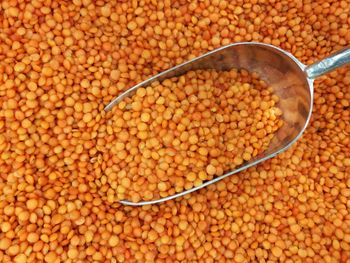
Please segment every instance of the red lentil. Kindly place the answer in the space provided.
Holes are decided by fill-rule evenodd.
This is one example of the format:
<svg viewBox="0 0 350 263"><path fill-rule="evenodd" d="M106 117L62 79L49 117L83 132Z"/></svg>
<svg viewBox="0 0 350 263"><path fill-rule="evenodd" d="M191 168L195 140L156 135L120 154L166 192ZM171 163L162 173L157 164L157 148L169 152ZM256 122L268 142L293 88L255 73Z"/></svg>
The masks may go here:
<svg viewBox="0 0 350 263"><path fill-rule="evenodd" d="M350 74L346 67L316 80L315 87L313 116L305 133L295 146L275 158L198 192L177 200L154 206L133 208L121 206L111 192L106 175L117 180L119 174L112 172L115 161L127 157L129 149L110 155L107 146L115 144L114 135L124 122L111 127L112 117L103 113L103 107L123 90L154 74L222 45L239 41L256 41L274 44L292 53L306 65L350 43L349 1L315 0L295 1L291 0L259 1L255 0L169 1L98 1L84 0L62 1L33 1L2 0L0 6L0 224L6 226L0 232L0 262L94 262L233 262L275 262L347 262L350 258L350 205L349 198L350 176L349 126ZM129 141L128 133L119 135L130 149L137 147L137 140ZM217 151L200 151L203 156L217 154ZM180 222L187 222L186 230L180 230ZM38 238L29 233L36 233L40 239L34 243L28 242ZM208 144L211 148L216 141L208 139ZM122 103L118 107L122 110L127 105ZM153 171L145 170L145 174L151 175ZM237 164L244 160L236 159ZM205 178L202 172L198 177Z"/></svg>
<svg viewBox="0 0 350 263"><path fill-rule="evenodd" d="M208 71L191 71L180 77L166 80L161 83L153 83L150 87L140 88L135 95L125 100L126 106L122 109L115 107L112 111L112 120L110 130L114 130L115 145L111 144L110 153L117 156L112 167L107 174L107 180L113 191L109 191L111 201L115 196L119 199L127 199L135 201L153 199L167 196L202 184L202 178L209 180L238 165L242 164L243 160L248 161L266 149L275 131L284 124L281 119L273 113L281 111L273 106L275 102L271 90L255 75L251 75L244 71L240 72L234 69L226 72ZM118 159L118 153L124 150L130 153L122 159ZM119 134L125 134L129 143L120 142ZM272 129L268 132L264 131L268 125ZM250 141L251 137L258 137L258 140ZM253 103L258 105L254 108L250 108ZM119 123L124 123L123 127L119 127ZM263 136L258 135L264 130ZM257 124L262 124L256 129Z"/></svg>

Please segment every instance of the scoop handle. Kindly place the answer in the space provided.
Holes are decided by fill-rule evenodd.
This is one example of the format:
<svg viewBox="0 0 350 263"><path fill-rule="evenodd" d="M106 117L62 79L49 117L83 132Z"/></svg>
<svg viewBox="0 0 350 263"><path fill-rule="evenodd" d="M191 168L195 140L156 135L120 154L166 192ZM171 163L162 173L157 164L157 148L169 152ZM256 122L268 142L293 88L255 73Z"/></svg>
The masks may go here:
<svg viewBox="0 0 350 263"><path fill-rule="evenodd" d="M313 79L323 75L336 69L349 63L350 63L350 46L347 47L328 56L321 60L314 63L310 65L305 68L305 72L308 78Z"/></svg>

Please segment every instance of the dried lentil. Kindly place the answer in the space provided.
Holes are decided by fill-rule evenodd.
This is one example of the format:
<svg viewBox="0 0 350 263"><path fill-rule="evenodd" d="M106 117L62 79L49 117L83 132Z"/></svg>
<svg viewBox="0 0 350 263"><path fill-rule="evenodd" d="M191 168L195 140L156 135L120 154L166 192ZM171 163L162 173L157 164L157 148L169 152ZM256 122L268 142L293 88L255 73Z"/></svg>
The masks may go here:
<svg viewBox="0 0 350 263"><path fill-rule="evenodd" d="M350 154L349 149L350 117L349 113L350 75L346 67L315 81L315 99L313 116L305 133L294 147L273 159L182 199L151 207L131 208L109 201L110 195L106 175L117 178L110 170L116 157L104 149L116 141L110 128L111 117L101 113L104 105L123 90L152 75L215 48L220 39L220 45L240 41L257 41L275 44L292 53L306 65L350 43L349 1L314 0L296 1L217 0L209 1L98 1L84 0L62 1L33 1L3 0L0 4L0 217L0 224L11 225L9 232L0 231L0 262L65 262L79 250L78 261L83 262L164 262L186 261L190 262L277 261L277 254L281 262L346 262L350 260L349 220ZM41 239L33 244L27 241L28 234L36 232ZM109 245L110 236L119 236L119 243L115 246ZM26 203L34 198L39 202L30 211ZM188 221L185 232L179 229L179 221ZM85 220L82 225L76 224L78 212ZM290 228L297 223L302 231L293 233ZM64 104L68 97L75 100L74 106ZM85 78L91 83L85 89L81 84ZM126 150L118 153L118 159L128 155ZM88 122L82 121L86 113L92 114ZM250 214L250 222L244 222L242 218L246 214ZM154 230L166 229L160 234ZM170 239L156 238L166 236Z"/></svg>

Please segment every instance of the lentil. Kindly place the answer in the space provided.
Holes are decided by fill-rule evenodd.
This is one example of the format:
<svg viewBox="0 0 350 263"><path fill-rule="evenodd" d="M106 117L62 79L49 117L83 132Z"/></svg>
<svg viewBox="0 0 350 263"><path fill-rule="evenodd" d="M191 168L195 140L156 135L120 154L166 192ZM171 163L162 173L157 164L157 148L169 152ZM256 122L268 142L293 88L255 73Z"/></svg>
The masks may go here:
<svg viewBox="0 0 350 263"><path fill-rule="evenodd" d="M295 1L291 0L259 1L254 0L170 1L99 1L84 0L62 1L33 1L3 0L0 4L0 249L0 262L177 262L248 262L252 261L267 262L348 262L350 258L350 205L349 198L350 176L349 126L350 76L348 68L340 69L315 81L313 116L305 133L291 149L262 164L188 196L159 205L133 208L121 206L112 190L119 175L112 169L117 160L123 160L118 165L126 167L126 158L138 147L140 139L129 140L129 133L118 133L126 124L122 121L113 125L112 113L104 114L103 107L122 91L148 77L222 45L239 41L256 41L274 44L292 53L305 64L309 64L350 43L349 1L315 0ZM118 140L124 143L124 148L115 154L109 152ZM215 158L216 151L200 150L201 156ZM145 174L154 180L153 187L158 188L157 179L152 177L153 170L145 169ZM203 181L210 177L205 168L197 176ZM184 120L178 127L179 133L185 131L189 121ZM139 89L143 97L152 95L153 89ZM177 146L182 143L179 138L163 137ZM156 102L151 99L142 103L142 110ZM144 155L162 159L152 151L144 151ZM158 147L159 141L149 140L147 144ZM215 140L208 140L209 148L215 147ZM164 192L169 186L166 182L160 186ZM116 106L121 110L127 106L125 102ZM139 117L129 115L127 122ZM182 157L175 157L176 162L183 162ZM243 161L243 157L234 161L238 164ZM256 103L252 103L252 109L260 106ZM226 120L218 115L216 121ZM132 137L138 132L135 126Z"/></svg>
<svg viewBox="0 0 350 263"><path fill-rule="evenodd" d="M229 169L233 169L237 165L242 164L243 160L248 161L265 150L277 129L283 125L283 121L271 112L281 112L275 108L272 91L256 76L251 75L244 71L240 72L233 70L224 72L210 71L191 71L180 77L165 80L161 83L155 83L138 92L132 97L125 100L127 106L122 109L115 107L112 112L111 130L123 123L122 130L118 129L115 135L117 142L111 149L111 154L118 155L118 151L126 149L130 154L122 159L116 158L110 172L118 175L106 180L112 190L109 194L121 199L130 199L134 201L153 199L173 194L202 184L202 177L209 180ZM118 143L119 133L125 134L131 144ZM250 110L251 103L259 101L260 106ZM147 104L147 108L142 107L142 101L151 102ZM201 171L206 171L208 175L199 177ZM260 138L254 142L250 141L251 136ZM154 171L154 175L146 174L145 170ZM252 128L261 123L259 130ZM181 142L173 144L177 137ZM264 130L269 124L270 132ZM145 95L144 89L149 91L149 95ZM263 136L258 135L260 131L264 131ZM242 136L241 140L237 140L237 136ZM130 115L134 117L131 122ZM184 86L184 92L180 91Z"/></svg>

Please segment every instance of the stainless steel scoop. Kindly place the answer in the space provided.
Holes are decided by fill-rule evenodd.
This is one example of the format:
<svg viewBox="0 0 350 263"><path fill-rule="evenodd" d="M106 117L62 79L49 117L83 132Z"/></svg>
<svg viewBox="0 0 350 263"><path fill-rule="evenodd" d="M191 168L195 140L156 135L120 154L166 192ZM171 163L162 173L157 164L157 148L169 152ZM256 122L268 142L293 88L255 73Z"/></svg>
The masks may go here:
<svg viewBox="0 0 350 263"><path fill-rule="evenodd" d="M262 162L273 157L287 149L300 138L306 127L312 114L313 100L313 80L318 77L338 68L350 62L350 48L346 48L331 55L322 60L311 65L307 66L302 63L291 54L281 49L271 45L261 43L247 42L242 42L228 45L214 50L180 65L174 67L148 79L127 90L108 104L105 108L105 111L109 111L114 106L126 97L133 95L138 88L148 86L155 81L162 81L168 78L181 75L191 70L205 69L228 70L233 68L242 69L258 73L261 79L265 80L267 84L273 88L275 94L279 96L280 100L277 106L281 109L283 113L282 118L285 124L276 133L267 150L262 154L245 163L237 168L191 189L163 198L157 200L137 202L136 203L125 200L120 201L122 204L136 206L160 203L169 200L191 193Z"/></svg>

